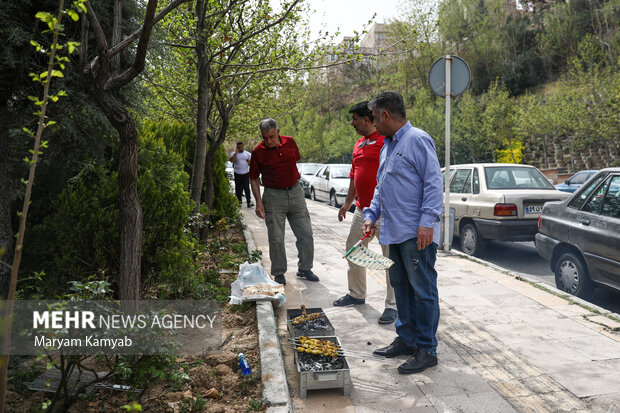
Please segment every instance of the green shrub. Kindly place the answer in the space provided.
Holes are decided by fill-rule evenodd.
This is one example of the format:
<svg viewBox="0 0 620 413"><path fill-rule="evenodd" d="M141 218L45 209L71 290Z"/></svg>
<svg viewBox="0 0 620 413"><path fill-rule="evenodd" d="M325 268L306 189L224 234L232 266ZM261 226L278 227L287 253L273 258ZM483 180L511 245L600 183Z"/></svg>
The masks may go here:
<svg viewBox="0 0 620 413"><path fill-rule="evenodd" d="M28 263L23 269L33 271L44 269L47 275L40 284L39 292L45 298L51 293L60 293L70 280L79 281L85 280L92 274L103 273L117 290L120 249L120 233L118 187L117 172L99 166L82 172L65 188L52 205L53 212L28 233L28 244L24 251L28 256L24 261ZM195 270L193 259L194 241L186 228L191 207L187 189L189 176L184 172L180 156L167 151L157 140L143 139L139 153L138 192L143 211L142 284L143 291L164 283L170 286L169 295L175 296L188 289Z"/></svg>
<svg viewBox="0 0 620 413"><path fill-rule="evenodd" d="M155 141L162 145L168 151L177 154L182 160L185 172L190 176L192 175L194 162L196 129L194 125L185 124L174 121L162 122L146 121L141 129L141 134L145 140ZM238 202L231 189L225 168L228 156L224 148L220 147L216 152L213 165L214 191L214 200L210 216L213 222L226 217L238 222L239 216ZM205 186L202 191L206 191Z"/></svg>

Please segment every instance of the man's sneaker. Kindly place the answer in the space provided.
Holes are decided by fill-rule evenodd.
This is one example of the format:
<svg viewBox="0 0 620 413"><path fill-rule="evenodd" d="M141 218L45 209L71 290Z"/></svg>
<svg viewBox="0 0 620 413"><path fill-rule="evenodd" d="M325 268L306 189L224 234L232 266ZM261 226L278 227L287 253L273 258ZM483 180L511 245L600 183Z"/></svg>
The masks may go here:
<svg viewBox="0 0 620 413"><path fill-rule="evenodd" d="M428 353L424 350L420 349L416 354L407 361L398 367L399 373L404 374L409 374L418 373L423 371L430 367L438 365L438 359L436 355L432 355Z"/></svg>
<svg viewBox="0 0 620 413"><path fill-rule="evenodd" d="M404 341L400 337L396 337L393 342L389 345L385 347L374 350L373 354L378 356L382 356L388 358L392 358L401 355L414 355L418 352L418 348L416 346L412 347L406 345Z"/></svg>
<svg viewBox="0 0 620 413"><path fill-rule="evenodd" d="M280 284L285 285L286 285L286 280L284 275L277 275L274 277L274 281Z"/></svg>
<svg viewBox="0 0 620 413"><path fill-rule="evenodd" d="M378 323L381 324L390 324L394 322L396 320L397 316L397 310L390 308L386 308L383 313L381 317L378 319Z"/></svg>
<svg viewBox="0 0 620 413"><path fill-rule="evenodd" d="M249 208L255 206L253 202L251 202L247 204L248 209Z"/></svg>
<svg viewBox="0 0 620 413"><path fill-rule="evenodd" d="M319 281L319 277L314 274L311 270L300 270L297 272L297 276L303 278L307 279L308 281L317 282Z"/></svg>
<svg viewBox="0 0 620 413"><path fill-rule="evenodd" d="M334 307L335 306L344 306L357 305L361 305L365 303L365 299L358 299L353 297L348 294L344 295L346 296L341 297L333 302Z"/></svg>

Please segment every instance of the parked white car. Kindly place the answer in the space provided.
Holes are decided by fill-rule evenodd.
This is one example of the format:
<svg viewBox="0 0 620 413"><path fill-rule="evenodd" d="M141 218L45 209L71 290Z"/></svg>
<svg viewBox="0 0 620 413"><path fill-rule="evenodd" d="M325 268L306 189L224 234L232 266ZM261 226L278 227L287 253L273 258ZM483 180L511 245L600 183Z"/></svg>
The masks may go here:
<svg viewBox="0 0 620 413"><path fill-rule="evenodd" d="M226 167L225 167L227 175L229 180L233 180L234 178L234 168L232 162L228 161L226 163Z"/></svg>
<svg viewBox="0 0 620 413"><path fill-rule="evenodd" d="M316 174L312 177L310 184L310 195L313 200L322 200L328 202L331 206L339 207L345 202L348 191L350 179L349 176L351 164L326 164L318 170Z"/></svg>

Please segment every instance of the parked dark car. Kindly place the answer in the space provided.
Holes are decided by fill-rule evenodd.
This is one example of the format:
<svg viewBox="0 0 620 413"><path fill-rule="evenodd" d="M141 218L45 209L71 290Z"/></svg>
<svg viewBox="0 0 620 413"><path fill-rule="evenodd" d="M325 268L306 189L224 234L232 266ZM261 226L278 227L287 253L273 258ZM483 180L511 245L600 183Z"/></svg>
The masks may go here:
<svg viewBox="0 0 620 413"><path fill-rule="evenodd" d="M600 171L569 198L561 203L546 203L539 219L539 233L535 236L536 248L541 256L550 261L550 266L555 275L555 281L558 289L587 299L596 284L620 291L620 168L609 168Z"/></svg>
<svg viewBox="0 0 620 413"><path fill-rule="evenodd" d="M590 178L596 174L599 170L584 170L576 173L564 182L565 183L555 185L555 188L561 191L573 193Z"/></svg>
<svg viewBox="0 0 620 413"><path fill-rule="evenodd" d="M300 174L300 182L304 191L306 197L310 199L310 181L312 177L318 170L324 164L318 163L298 163L297 168Z"/></svg>

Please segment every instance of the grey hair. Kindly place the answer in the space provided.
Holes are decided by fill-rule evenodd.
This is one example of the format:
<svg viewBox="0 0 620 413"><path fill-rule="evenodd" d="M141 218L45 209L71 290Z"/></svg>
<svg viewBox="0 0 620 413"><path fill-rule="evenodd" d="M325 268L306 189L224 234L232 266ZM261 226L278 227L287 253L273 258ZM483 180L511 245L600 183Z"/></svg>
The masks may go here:
<svg viewBox="0 0 620 413"><path fill-rule="evenodd" d="M380 93L373 99L372 99L368 105L371 110L374 109L378 112L388 111L392 115L399 118L406 119L406 113L404 101L402 96L399 92L393 91L385 91Z"/></svg>
<svg viewBox="0 0 620 413"><path fill-rule="evenodd" d="M278 129L276 121L272 118L268 118L263 120L262 120L259 125L260 132L262 133L267 132L273 129L277 130Z"/></svg>

